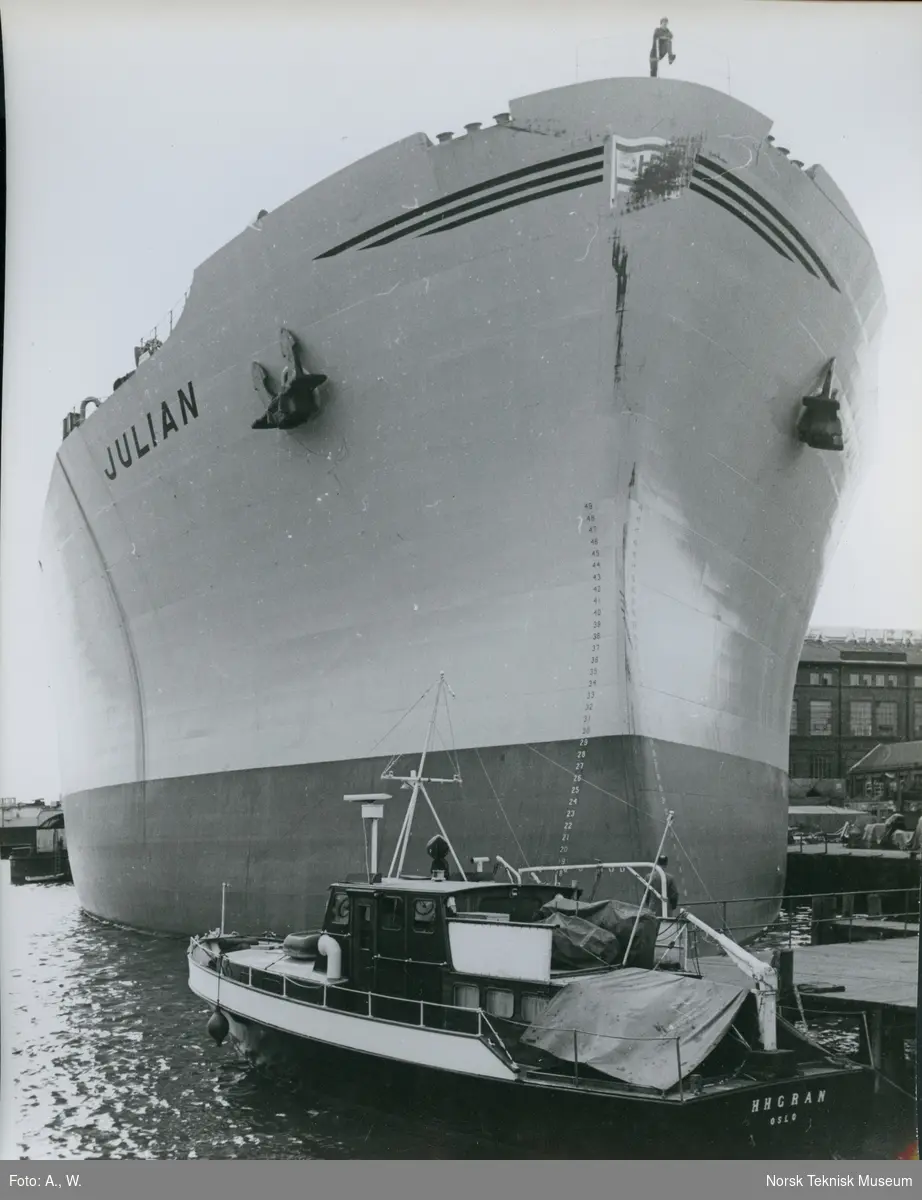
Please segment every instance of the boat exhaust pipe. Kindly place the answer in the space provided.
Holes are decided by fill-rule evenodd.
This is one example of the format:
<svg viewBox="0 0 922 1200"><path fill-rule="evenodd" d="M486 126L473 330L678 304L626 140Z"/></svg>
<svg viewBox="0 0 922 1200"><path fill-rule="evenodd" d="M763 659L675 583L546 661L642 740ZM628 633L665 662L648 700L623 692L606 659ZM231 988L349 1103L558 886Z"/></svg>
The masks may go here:
<svg viewBox="0 0 922 1200"><path fill-rule="evenodd" d="M339 982L342 978L342 955L341 948L338 942L328 934L324 934L320 938L317 945L317 952L327 958L327 968L326 977L327 983Z"/></svg>

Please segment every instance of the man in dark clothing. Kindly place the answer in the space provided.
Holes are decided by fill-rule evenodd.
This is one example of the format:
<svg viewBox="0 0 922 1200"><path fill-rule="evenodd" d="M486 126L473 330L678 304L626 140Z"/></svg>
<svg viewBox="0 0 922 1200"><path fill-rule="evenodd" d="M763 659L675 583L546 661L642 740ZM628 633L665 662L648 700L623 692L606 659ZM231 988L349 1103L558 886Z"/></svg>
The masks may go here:
<svg viewBox="0 0 922 1200"><path fill-rule="evenodd" d="M650 54L650 75L656 78L658 71L658 65L660 60L668 55L669 63L672 64L675 60L675 55L672 51L672 33L668 27L668 18L663 18L654 32L652 46Z"/></svg>
<svg viewBox="0 0 922 1200"><path fill-rule="evenodd" d="M662 868L665 876L666 888L667 912L672 917L679 905L679 897L677 887L673 878L666 870L668 863L668 857L662 854L657 860L657 865ZM654 872L650 881L652 886L646 893L644 900L644 907L650 907L658 914L662 911L659 893L660 881L658 872Z"/></svg>

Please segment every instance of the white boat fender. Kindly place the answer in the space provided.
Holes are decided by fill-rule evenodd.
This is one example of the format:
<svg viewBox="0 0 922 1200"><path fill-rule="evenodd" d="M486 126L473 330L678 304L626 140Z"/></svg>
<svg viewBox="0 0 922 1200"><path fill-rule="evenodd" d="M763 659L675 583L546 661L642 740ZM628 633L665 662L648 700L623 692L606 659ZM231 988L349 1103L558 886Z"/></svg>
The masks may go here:
<svg viewBox="0 0 922 1200"><path fill-rule="evenodd" d="M284 939L283 948L287 956L298 960L309 959L315 959L319 953L318 946L322 935L317 933L294 933L289 935Z"/></svg>
<svg viewBox="0 0 922 1200"><path fill-rule="evenodd" d="M342 979L342 954L340 945L334 938L327 934L323 934L319 939L317 946L318 953L327 958L327 982L336 982Z"/></svg>

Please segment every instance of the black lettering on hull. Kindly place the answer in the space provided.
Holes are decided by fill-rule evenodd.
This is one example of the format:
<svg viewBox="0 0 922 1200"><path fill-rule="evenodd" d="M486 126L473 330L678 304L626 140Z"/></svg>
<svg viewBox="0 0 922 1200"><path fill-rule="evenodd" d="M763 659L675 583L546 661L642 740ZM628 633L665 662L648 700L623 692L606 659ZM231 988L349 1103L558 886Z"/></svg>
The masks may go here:
<svg viewBox="0 0 922 1200"><path fill-rule="evenodd" d="M198 413L193 386L190 380L188 385L189 391L189 396L187 397L183 389L178 389L178 395L180 403L180 407L183 424L188 424L189 414L194 418L198 418Z"/></svg>
<svg viewBox="0 0 922 1200"><path fill-rule="evenodd" d="M178 432L178 427L174 419L171 411L166 401L163 401L161 406L162 426L162 435L164 442L168 437L171 432Z"/></svg>
<svg viewBox="0 0 922 1200"><path fill-rule="evenodd" d="M138 437L135 426L133 424L131 428L136 453L138 460L150 452L150 446L146 444L142 448L139 443Z"/></svg>
<svg viewBox="0 0 922 1200"><path fill-rule="evenodd" d="M171 433L175 433L200 416L193 385L189 380L186 389L181 388L177 390L182 426L178 422L167 400L161 402L159 439L154 413L148 412L144 414L150 441L141 442L137 430L140 420L132 424L128 430L115 439L114 443L106 448L108 466L104 468L104 475L111 481L116 478L118 470L115 459L126 470L160 445ZM133 441L134 455L131 446Z"/></svg>

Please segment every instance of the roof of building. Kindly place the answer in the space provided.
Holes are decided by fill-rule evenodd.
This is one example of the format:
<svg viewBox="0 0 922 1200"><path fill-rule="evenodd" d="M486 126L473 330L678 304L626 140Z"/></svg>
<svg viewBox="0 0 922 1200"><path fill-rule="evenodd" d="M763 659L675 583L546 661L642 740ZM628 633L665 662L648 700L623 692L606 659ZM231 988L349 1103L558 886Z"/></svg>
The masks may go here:
<svg viewBox="0 0 922 1200"><path fill-rule="evenodd" d="M902 665L922 665L922 630L879 629L814 628L808 631L801 654L801 663L872 663Z"/></svg>
<svg viewBox="0 0 922 1200"><path fill-rule="evenodd" d="M850 769L849 774L868 774L881 773L899 770L922 770L922 741L903 742L879 744L853 766Z"/></svg>

